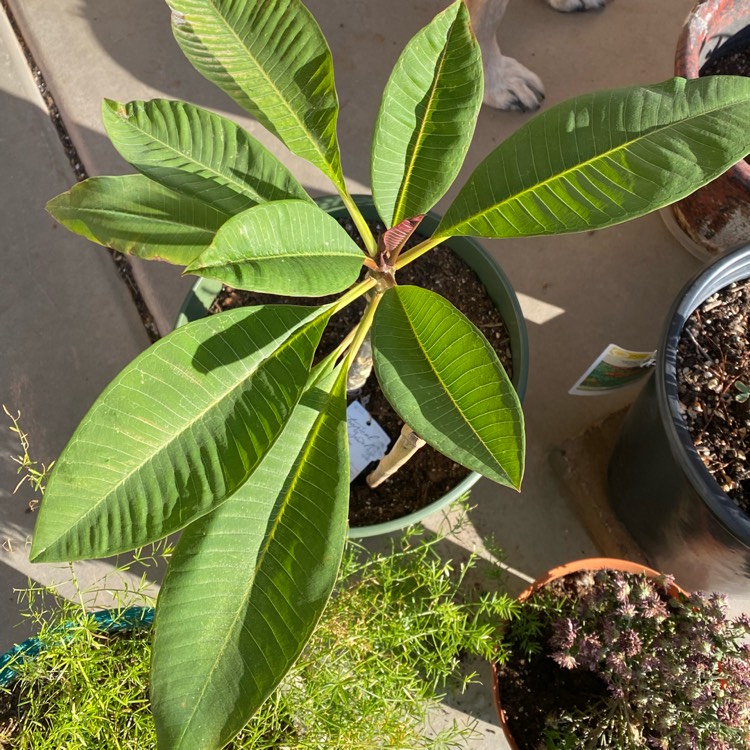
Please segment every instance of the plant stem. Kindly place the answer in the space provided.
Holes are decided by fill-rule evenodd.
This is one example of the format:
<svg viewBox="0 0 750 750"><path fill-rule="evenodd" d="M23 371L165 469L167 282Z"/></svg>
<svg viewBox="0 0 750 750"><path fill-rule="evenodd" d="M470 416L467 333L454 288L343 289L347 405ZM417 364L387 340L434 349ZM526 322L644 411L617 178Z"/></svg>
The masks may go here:
<svg viewBox="0 0 750 750"><path fill-rule="evenodd" d="M448 239L448 237L435 237L433 236L415 246L400 256L394 265L396 271L414 261L433 248Z"/></svg>
<svg viewBox="0 0 750 750"><path fill-rule="evenodd" d="M375 279L371 277L367 277L362 281L358 283L341 296L335 304L332 316L350 304L371 289L377 283Z"/></svg>
<svg viewBox="0 0 750 750"><path fill-rule="evenodd" d="M348 367L351 367L371 327L375 312L382 297L382 292L377 292L370 302L366 311L358 327L348 355Z"/></svg>
<svg viewBox="0 0 750 750"><path fill-rule="evenodd" d="M83 597L83 593L79 584L75 571L74 567L72 562L69 562L68 565L71 575L71 580L75 589L81 608L83 614L85 615L86 611L86 605Z"/></svg>
<svg viewBox="0 0 750 750"><path fill-rule="evenodd" d="M327 361L330 358L338 360L345 351L347 351L353 340L358 328L358 325L351 329L336 347L326 358Z"/></svg>
<svg viewBox="0 0 750 750"><path fill-rule="evenodd" d="M382 458L377 466L366 478L367 483L371 488L375 488L395 473L422 447L426 444L424 440L420 438L408 424L404 424L399 437L389 452Z"/></svg>
<svg viewBox="0 0 750 750"><path fill-rule="evenodd" d="M352 198L345 190L339 189L339 194L347 209L359 232L369 255L374 258L377 253L377 243L365 219Z"/></svg>

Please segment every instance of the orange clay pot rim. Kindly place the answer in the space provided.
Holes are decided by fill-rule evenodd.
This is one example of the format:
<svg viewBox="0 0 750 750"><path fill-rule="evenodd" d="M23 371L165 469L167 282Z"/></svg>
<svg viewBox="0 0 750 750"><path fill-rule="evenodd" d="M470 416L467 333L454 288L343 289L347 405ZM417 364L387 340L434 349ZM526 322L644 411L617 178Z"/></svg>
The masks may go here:
<svg viewBox="0 0 750 750"><path fill-rule="evenodd" d="M586 558L567 563L554 568L538 579L519 595L518 600L523 602L538 589L554 580L570 574L586 570L597 570L609 569L634 574L644 573L650 577L657 578L664 574L645 565L626 560L614 558L600 558ZM671 594L679 592L685 593L676 585L668 592Z"/></svg>
<svg viewBox="0 0 750 750"><path fill-rule="evenodd" d="M634 574L645 574L652 578L658 578L663 574L647 566L630 561L613 558L584 558L554 568L539 578L518 596L518 601L522 602L526 600L538 589L556 579L585 570L597 571L602 570L611 570ZM492 666L492 687L494 700L501 728L511 750L520 750L511 733L504 710L501 703L498 682L497 666L493 661ZM668 588L668 592L672 597L679 593L686 594L684 590L674 583Z"/></svg>

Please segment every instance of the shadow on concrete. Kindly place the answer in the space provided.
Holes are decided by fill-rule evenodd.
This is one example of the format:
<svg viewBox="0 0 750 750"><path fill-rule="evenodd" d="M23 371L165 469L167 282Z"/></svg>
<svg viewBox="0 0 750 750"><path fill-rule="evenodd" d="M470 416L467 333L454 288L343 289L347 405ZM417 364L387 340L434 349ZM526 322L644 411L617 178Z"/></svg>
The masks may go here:
<svg viewBox="0 0 750 750"><path fill-rule="evenodd" d="M320 25L332 51L340 104L338 131L345 175L365 185L369 184L369 160L370 142L382 92L393 65L407 41L447 3L443 0L411 1L406 11L401 0L380 0L373 2L358 0L306 0L306 4ZM88 25L103 51L119 65L148 86L156 89L168 98L179 98L232 115L247 116L245 112L218 88L205 81L186 59L172 36L169 9L165 3L155 11L154 0L133 0L125 4L115 0L81 0L79 13Z"/></svg>
<svg viewBox="0 0 750 750"><path fill-rule="evenodd" d="M2 273L0 277L0 401L14 416L21 411L21 427L28 435L33 459L46 464L54 460L93 401L121 367L149 343L129 295L107 252L61 229L44 210L45 202L74 183L74 177L46 113L26 100L4 92L0 96L4 140L0 141L3 169L0 175L0 208L2 223ZM13 491L19 479L12 457L23 453L18 436L10 432L11 422L0 410L0 599L7 602L14 588L25 587L27 576L36 577L27 560L26 541L32 532L35 514L28 509L34 493L24 484L14 496ZM3 607L0 611L0 650L13 639L17 608ZM41 565L38 580L45 580Z"/></svg>

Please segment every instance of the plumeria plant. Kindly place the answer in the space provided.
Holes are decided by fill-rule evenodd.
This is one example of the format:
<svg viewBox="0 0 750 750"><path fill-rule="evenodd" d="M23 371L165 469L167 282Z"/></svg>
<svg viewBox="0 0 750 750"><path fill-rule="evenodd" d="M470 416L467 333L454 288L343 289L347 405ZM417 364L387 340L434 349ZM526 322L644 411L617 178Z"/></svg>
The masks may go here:
<svg viewBox="0 0 750 750"><path fill-rule="evenodd" d="M521 617L510 626L505 646L511 651L521 648L527 660L553 660L564 672L594 675L597 679L589 694L579 686L575 699L562 703L539 722L526 711L525 720L543 727L539 743L522 747L642 750L748 750L750 743L750 618L746 615L728 619L726 596L696 592L688 596L674 590L673 580L607 569L574 574L579 580L563 592L542 587L522 605ZM557 682L558 700L565 688ZM541 710L542 701L530 711Z"/></svg>
<svg viewBox="0 0 750 750"><path fill-rule="evenodd" d="M484 159L460 190L433 234L405 252L404 242L453 183L468 149L482 100L482 61L464 0L453 2L407 44L385 88L373 136L371 171L373 199L388 231L374 237L346 187L336 134L338 107L330 50L315 20L299 0L170 0L174 36L192 63L296 154L320 168L343 200L364 241L365 252L309 196L286 167L235 123L183 101L104 102L103 121L113 143L139 175L91 178L49 202L52 216L75 232L125 253L186 266L188 272L259 292L314 297L340 293L339 301L314 307L271 305L232 310L184 326L156 343L123 370L86 415L54 468L39 514L31 555L38 562L111 556L182 530L157 606L151 687L160 748L218 748L234 735L269 695L299 655L330 595L347 533L348 450L345 414L347 372L368 334L379 384L398 415L423 439L450 458L501 484L520 488L524 462L524 422L517 395L485 337L445 299L427 289L398 285L398 271L451 236L516 237L592 230L634 218L682 197L725 170L749 151L750 80L718 77L599 92L567 101L528 122ZM360 323L333 352L312 366L321 331L336 312L366 294L368 303Z"/></svg>

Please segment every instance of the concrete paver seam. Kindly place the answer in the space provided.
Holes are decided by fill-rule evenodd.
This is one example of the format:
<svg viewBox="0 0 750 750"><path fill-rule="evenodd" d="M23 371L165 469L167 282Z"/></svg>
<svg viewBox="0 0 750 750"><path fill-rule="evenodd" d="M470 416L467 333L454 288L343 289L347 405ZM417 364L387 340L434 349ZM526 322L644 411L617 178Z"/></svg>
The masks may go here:
<svg viewBox="0 0 750 750"><path fill-rule="evenodd" d="M80 159L53 97L47 85L44 77L23 37L22 33L10 8L5 0L0 0L0 5L8 20L24 55L35 83L47 108L49 116L55 128L64 151L74 173L76 181L80 182L88 178L87 170ZM134 277L131 265L125 255L110 248L107 248L121 279L127 287L149 338L152 343L161 337L157 324L146 303Z"/></svg>

